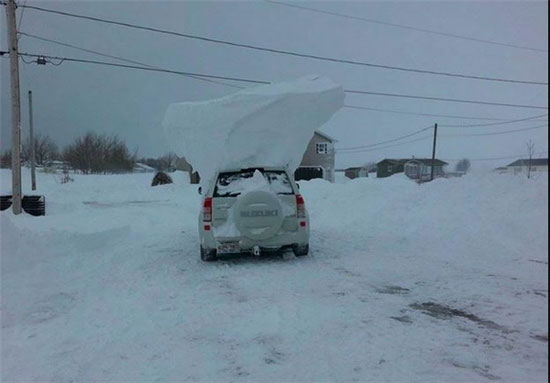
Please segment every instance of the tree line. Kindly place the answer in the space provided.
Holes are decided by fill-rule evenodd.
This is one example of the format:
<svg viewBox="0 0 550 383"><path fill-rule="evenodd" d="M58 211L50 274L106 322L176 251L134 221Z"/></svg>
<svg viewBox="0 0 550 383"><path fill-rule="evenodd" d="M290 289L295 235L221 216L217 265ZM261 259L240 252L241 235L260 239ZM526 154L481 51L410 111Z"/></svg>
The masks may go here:
<svg viewBox="0 0 550 383"><path fill-rule="evenodd" d="M70 144L60 150L54 141L47 135L36 135L34 139L35 157L35 165L45 167L51 166L53 161L62 161L67 168L86 174L120 173L133 171L137 155L129 150L125 142L116 136L111 136L90 132L77 138ZM28 137L22 144L21 156L24 163L30 163L31 157L31 141ZM0 168L11 168L11 151L7 150L0 155Z"/></svg>

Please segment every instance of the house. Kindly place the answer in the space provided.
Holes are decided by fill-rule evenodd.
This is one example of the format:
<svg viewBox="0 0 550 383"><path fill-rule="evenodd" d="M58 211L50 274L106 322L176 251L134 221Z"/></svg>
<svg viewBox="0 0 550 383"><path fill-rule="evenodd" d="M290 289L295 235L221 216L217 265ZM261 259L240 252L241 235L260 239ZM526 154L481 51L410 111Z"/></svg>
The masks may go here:
<svg viewBox="0 0 550 383"><path fill-rule="evenodd" d="M520 159L513 162L504 167L498 169L499 173L509 173L514 174L527 173L529 169L529 165L531 168L531 172L548 172L548 158L534 158L530 160L528 159Z"/></svg>
<svg viewBox="0 0 550 383"><path fill-rule="evenodd" d="M383 178L388 177L394 174L401 173L405 173L405 165L408 164L407 169L407 176L414 179L423 180L426 178L425 174L431 175L432 159L418 158L414 158L408 159L383 159L377 163L377 178ZM448 164L442 160L434 159L434 177L440 177L444 175L443 167Z"/></svg>
<svg viewBox="0 0 550 383"><path fill-rule="evenodd" d="M150 173L155 172L155 169L147 165L142 163L136 162L133 169L133 172L138 173Z"/></svg>
<svg viewBox="0 0 550 383"><path fill-rule="evenodd" d="M426 181L431 179L432 175L432 165L433 167L433 177L436 178L445 176L443 168L447 163L443 161L436 159L420 159L414 158L404 163L404 172L406 176L412 179L419 181Z"/></svg>
<svg viewBox="0 0 550 383"><path fill-rule="evenodd" d="M295 172L295 180L307 180L319 178L334 182L335 162L334 144L338 141L333 138L319 131L315 131L314 134L309 143L304 154L300 165Z"/></svg>
<svg viewBox="0 0 550 383"><path fill-rule="evenodd" d="M331 182L334 182L335 163L334 144L337 140L319 131L315 131L308 145L304 154L300 165L295 172L295 180L308 180L318 178L325 179ZM200 181L200 177L198 173L193 171L193 167L183 156L176 160L175 165L176 169L189 172L191 183L197 185Z"/></svg>
<svg viewBox="0 0 550 383"><path fill-rule="evenodd" d="M176 170L184 171L189 173L189 177L191 185L192 184L199 184L200 182L200 177L198 173L199 172L193 171L192 165L184 158L186 157L178 157L175 162L175 166Z"/></svg>
<svg viewBox="0 0 550 383"><path fill-rule="evenodd" d="M361 166L363 167L350 167L346 169L345 170L345 176L350 179L353 179L363 177L368 177L369 169L369 167L365 166Z"/></svg>

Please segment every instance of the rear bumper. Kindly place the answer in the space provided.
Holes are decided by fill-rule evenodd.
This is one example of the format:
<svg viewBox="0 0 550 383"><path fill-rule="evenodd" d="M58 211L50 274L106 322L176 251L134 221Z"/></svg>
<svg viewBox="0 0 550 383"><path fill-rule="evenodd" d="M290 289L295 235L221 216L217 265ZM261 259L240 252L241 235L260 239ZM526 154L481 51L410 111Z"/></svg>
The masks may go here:
<svg viewBox="0 0 550 383"><path fill-rule="evenodd" d="M279 249L291 248L294 246L306 246L309 242L309 222L307 222L306 227L299 227L296 231L290 232L282 231L276 235L266 240L254 240L243 236L235 237L216 237L213 230L206 231L200 226L199 226L201 246L205 249L217 249L220 244L224 242L238 242L241 250L243 253L251 252L255 246L259 246L261 251L267 252L281 250Z"/></svg>

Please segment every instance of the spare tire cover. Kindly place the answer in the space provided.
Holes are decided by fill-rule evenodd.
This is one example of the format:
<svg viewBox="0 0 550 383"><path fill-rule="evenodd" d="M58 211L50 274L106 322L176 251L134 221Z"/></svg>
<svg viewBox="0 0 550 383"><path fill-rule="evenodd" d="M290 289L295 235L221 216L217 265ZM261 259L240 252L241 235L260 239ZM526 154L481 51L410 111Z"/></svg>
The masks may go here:
<svg viewBox="0 0 550 383"><path fill-rule="evenodd" d="M282 207L276 195L265 191L252 191L240 196L233 209L233 218L235 223L241 234L251 239L258 240L262 240L267 239L275 235L281 227L283 220Z"/></svg>

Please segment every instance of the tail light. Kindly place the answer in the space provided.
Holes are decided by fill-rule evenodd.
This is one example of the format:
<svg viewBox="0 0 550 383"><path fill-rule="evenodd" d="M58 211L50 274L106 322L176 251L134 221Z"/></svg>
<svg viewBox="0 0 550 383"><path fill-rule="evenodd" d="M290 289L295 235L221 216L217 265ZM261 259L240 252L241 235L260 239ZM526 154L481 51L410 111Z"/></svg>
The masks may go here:
<svg viewBox="0 0 550 383"><path fill-rule="evenodd" d="M306 218L305 203L303 198L300 194L296 194L297 217L298 218Z"/></svg>
<svg viewBox="0 0 550 383"><path fill-rule="evenodd" d="M203 212L202 210L203 216L203 221L206 222L211 222L212 220L212 198L208 197L207 196L204 200L203 205Z"/></svg>

